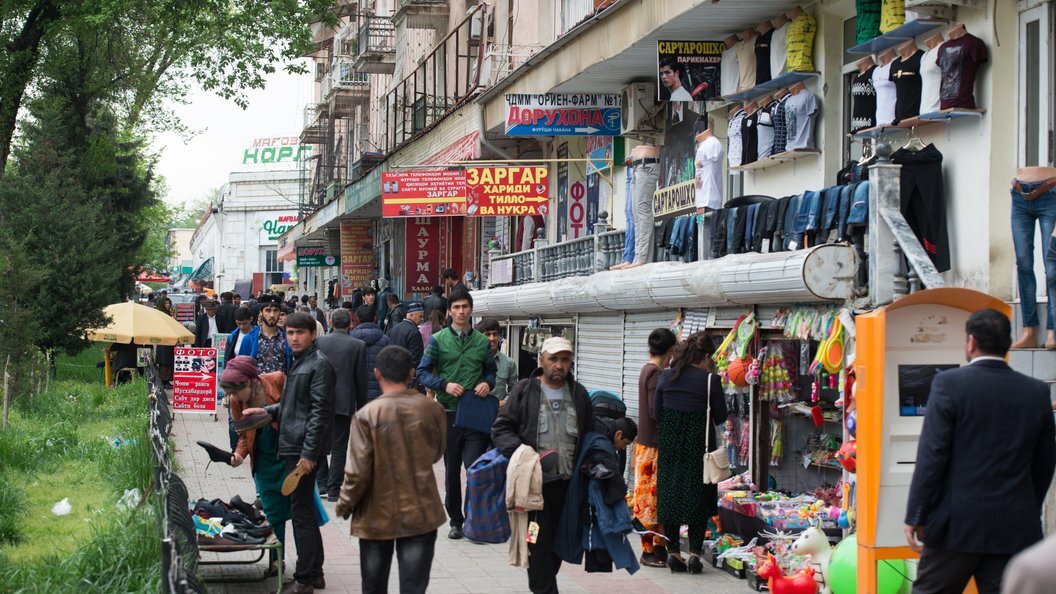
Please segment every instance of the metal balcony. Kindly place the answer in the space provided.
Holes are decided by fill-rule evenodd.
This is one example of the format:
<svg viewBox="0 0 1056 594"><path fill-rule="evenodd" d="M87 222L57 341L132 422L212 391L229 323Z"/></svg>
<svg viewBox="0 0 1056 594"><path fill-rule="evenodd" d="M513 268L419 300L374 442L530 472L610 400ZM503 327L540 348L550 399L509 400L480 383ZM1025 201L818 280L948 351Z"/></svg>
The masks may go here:
<svg viewBox="0 0 1056 594"><path fill-rule="evenodd" d="M357 39L355 60L353 64L355 71L363 73L378 74L393 74L395 70L396 49L395 44L395 27L389 18L371 15L362 15L360 19L360 26Z"/></svg>
<svg viewBox="0 0 1056 594"><path fill-rule="evenodd" d="M321 144L325 138L326 126L326 121L328 113L328 107L326 103L313 103L306 104L304 111L304 123L300 138L301 143L315 145Z"/></svg>
<svg viewBox="0 0 1056 594"><path fill-rule="evenodd" d="M446 30L449 17L449 6L447 0L400 0L398 8L391 21L397 26L402 20L408 29L431 29L439 31Z"/></svg>
<svg viewBox="0 0 1056 594"><path fill-rule="evenodd" d="M321 84L321 92L324 99L329 105L331 114L335 117L346 117L351 116L356 105L366 105L370 99L370 74L355 72L352 61L342 60L336 62Z"/></svg>

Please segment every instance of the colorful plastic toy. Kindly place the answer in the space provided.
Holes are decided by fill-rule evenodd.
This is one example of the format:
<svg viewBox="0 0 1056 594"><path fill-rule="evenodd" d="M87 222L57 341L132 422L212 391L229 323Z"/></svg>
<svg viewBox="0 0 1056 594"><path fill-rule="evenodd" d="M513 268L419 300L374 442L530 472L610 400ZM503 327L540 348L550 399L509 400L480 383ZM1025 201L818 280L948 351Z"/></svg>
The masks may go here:
<svg viewBox="0 0 1056 594"><path fill-rule="evenodd" d="M809 567L790 576L784 576L782 571L773 555L768 555L766 561L758 568L757 573L761 578L767 579L769 591L773 594L817 594L817 584L814 578L814 571Z"/></svg>
<svg viewBox="0 0 1056 594"><path fill-rule="evenodd" d="M797 540L792 543L791 553L802 556L810 555L810 568L813 574L819 575L821 579L821 594L830 594L831 590L827 579L828 569L832 553L832 548L825 533L815 525L803 531Z"/></svg>

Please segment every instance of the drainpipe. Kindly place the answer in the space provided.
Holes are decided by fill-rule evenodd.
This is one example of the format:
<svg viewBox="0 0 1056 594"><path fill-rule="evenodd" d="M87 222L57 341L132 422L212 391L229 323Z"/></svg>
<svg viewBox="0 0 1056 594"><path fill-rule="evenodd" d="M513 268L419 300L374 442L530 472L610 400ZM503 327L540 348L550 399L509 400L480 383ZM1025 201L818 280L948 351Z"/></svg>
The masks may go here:
<svg viewBox="0 0 1056 594"><path fill-rule="evenodd" d="M483 112L485 108L483 104L477 103L478 108L477 110L478 126L481 132L480 137L482 145L486 147L491 151L503 159L510 160L514 160L514 157L510 155L505 151L498 147L488 140L485 120Z"/></svg>

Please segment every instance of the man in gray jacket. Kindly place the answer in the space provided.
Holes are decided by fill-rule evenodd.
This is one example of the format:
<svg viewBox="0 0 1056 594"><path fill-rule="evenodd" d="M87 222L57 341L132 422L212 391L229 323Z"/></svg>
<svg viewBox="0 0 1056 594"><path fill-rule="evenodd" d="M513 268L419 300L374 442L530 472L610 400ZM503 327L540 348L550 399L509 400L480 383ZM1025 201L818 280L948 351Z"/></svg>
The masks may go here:
<svg viewBox="0 0 1056 594"><path fill-rule="evenodd" d="M285 326L287 341L293 354L293 361L289 369L281 402L262 408L250 408L243 411L244 417L267 412L279 426L277 453L286 461L287 480L296 485L290 495L291 517L297 554L294 582L284 589L284 593L311 594L315 588L325 589L323 574L324 550L315 507L316 474L318 461L329 450L331 424L333 417L334 368L316 344L316 320L306 313L294 312L287 316Z"/></svg>
<svg viewBox="0 0 1056 594"><path fill-rule="evenodd" d="M351 418L367 401L367 387L366 346L364 342L349 335L351 315L347 309L337 308L331 315L332 334L317 337L316 344L334 366L336 377L334 396L334 413L329 466L325 456L320 457L317 481L320 493L327 493L329 501L337 501L342 483L347 452Z"/></svg>

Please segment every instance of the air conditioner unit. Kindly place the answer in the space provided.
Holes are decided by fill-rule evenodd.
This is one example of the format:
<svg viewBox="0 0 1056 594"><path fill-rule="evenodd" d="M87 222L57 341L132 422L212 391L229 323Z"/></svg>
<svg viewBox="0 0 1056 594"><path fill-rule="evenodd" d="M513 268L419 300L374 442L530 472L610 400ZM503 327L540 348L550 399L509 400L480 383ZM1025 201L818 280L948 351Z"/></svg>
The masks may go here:
<svg viewBox="0 0 1056 594"><path fill-rule="evenodd" d="M620 135L635 138L659 134L660 130L653 121L657 113L656 90L655 84L651 82L638 82L627 85L622 92L623 119Z"/></svg>

